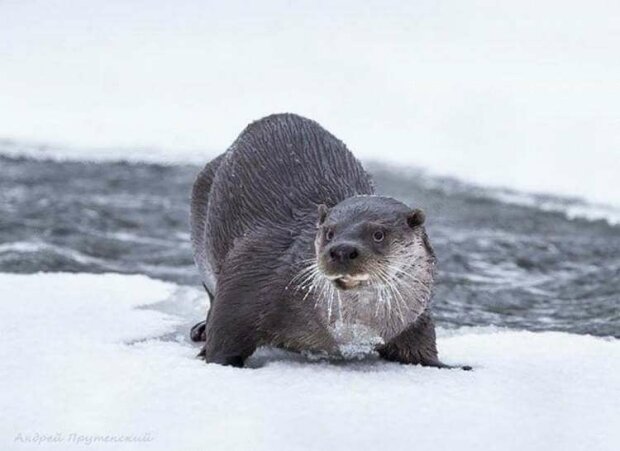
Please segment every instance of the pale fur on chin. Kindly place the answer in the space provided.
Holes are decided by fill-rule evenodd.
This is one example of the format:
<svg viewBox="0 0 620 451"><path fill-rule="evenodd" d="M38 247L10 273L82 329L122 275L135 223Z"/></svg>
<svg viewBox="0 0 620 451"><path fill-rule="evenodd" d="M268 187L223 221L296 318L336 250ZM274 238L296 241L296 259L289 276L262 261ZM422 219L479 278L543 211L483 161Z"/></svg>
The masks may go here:
<svg viewBox="0 0 620 451"><path fill-rule="evenodd" d="M411 242L395 244L386 259L374 261L363 274L351 275L344 274L330 275L325 274L320 266L318 259L314 260L296 276L300 287L306 291L305 299L310 298L314 300L314 307L326 323L332 326L336 324L360 325L375 331L378 337L387 342L416 320L428 306L431 298L434 275L434 258L427 250L419 238L414 238ZM337 285L339 280L346 289L340 289Z"/></svg>

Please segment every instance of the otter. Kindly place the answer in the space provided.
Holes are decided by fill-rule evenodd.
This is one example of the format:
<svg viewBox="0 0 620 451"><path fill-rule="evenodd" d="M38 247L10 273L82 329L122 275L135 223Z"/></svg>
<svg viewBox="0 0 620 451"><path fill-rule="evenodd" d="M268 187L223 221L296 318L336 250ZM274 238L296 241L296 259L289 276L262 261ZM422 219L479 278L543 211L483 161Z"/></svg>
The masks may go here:
<svg viewBox="0 0 620 451"><path fill-rule="evenodd" d="M191 340L205 342L199 355L207 362L241 367L258 346L269 345L299 352L346 357L375 352L385 360L442 368L451 367L439 361L433 320L430 310L436 259L424 226L425 213L390 197L376 195L370 176L344 144L316 122L293 114L275 114L251 123L226 152L209 162L199 174L193 186L191 204L191 235L195 262L211 302L206 319L191 329Z"/></svg>

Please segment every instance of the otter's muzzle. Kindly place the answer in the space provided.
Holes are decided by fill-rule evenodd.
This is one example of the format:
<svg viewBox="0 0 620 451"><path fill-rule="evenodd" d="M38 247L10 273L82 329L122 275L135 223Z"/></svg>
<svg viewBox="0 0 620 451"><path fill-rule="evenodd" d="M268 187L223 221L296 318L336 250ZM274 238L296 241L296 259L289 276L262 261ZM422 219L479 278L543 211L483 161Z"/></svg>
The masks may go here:
<svg viewBox="0 0 620 451"><path fill-rule="evenodd" d="M329 259L332 264L341 265L347 265L351 262L359 257L359 253L358 249L354 246L349 244L342 244L333 246L329 250Z"/></svg>
<svg viewBox="0 0 620 451"><path fill-rule="evenodd" d="M344 290L357 287L363 282L368 280L369 276L363 270L361 250L353 244L347 243L341 243L335 244L325 250L323 254L324 270L325 275L339 288Z"/></svg>

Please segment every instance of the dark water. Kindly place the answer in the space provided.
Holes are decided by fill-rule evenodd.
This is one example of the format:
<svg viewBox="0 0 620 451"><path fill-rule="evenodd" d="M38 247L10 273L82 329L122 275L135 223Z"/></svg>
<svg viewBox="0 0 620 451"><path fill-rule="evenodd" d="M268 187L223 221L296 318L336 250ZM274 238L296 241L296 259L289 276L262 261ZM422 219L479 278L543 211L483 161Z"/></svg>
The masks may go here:
<svg viewBox="0 0 620 451"><path fill-rule="evenodd" d="M429 233L440 261L434 311L441 326L494 325L535 330L558 330L620 337L620 226L613 227L602 221L569 220L562 214L501 202L492 192L453 181L427 177L416 171L400 172L370 163L367 167L374 176L379 192L389 194L427 210ZM0 157L0 271L23 273L45 271L141 273L186 285L199 286L199 280L192 261L188 227L190 187L199 168L195 166L162 166L145 164L57 162Z"/></svg>

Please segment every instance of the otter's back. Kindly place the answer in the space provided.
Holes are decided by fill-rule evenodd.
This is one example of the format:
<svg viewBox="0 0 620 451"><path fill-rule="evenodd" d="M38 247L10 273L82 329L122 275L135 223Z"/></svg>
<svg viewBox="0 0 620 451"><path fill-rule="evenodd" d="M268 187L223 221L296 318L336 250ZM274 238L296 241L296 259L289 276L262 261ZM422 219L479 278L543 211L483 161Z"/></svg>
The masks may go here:
<svg viewBox="0 0 620 451"><path fill-rule="evenodd" d="M278 114L261 119L249 125L236 140L224 156L215 174L209 196L206 219L206 240L207 254L216 272L237 238L266 227L287 230L292 236L299 231L294 228L316 214L317 205L323 203L331 207L346 198L360 194L373 194L371 179L362 166L345 145L315 122L293 114Z"/></svg>

